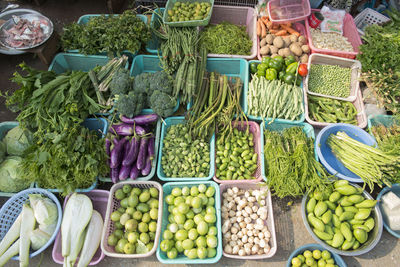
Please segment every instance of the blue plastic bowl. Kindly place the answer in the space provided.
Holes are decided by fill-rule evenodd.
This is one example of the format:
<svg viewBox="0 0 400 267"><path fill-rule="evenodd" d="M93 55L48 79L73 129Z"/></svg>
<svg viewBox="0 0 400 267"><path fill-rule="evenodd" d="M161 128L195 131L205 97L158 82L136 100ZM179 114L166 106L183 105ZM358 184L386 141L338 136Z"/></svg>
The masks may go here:
<svg viewBox="0 0 400 267"><path fill-rule="evenodd" d="M291 267L291 262L293 258L300 254L304 254L302 253L306 250L314 251L312 250L322 250L320 251L326 250L325 248L318 244L307 244L298 248L294 251L291 254L287 262L287 267ZM330 251L329 252L331 253L331 257L335 260L335 264L339 266L340 267L347 267L347 265L339 255Z"/></svg>
<svg viewBox="0 0 400 267"><path fill-rule="evenodd" d="M362 183L363 181L361 178L349 170L336 158L331 149L326 143L328 138L331 134L335 134L339 131L343 131L347 134L354 139L370 146L377 146L375 139L368 133L357 126L352 125L343 123L337 123L323 128L317 136L315 145L317 151L318 157L321 163L327 170L331 174L341 179L344 179L354 183Z"/></svg>
<svg viewBox="0 0 400 267"><path fill-rule="evenodd" d="M378 194L377 198L379 207L381 211L383 219L383 225L386 230L395 237L398 238L400 238L400 231L396 231L392 230L387 222L388 220L386 215L383 211L381 199L383 195L391 191L395 194L400 197L400 184L393 184L391 188L390 187L386 187Z"/></svg>

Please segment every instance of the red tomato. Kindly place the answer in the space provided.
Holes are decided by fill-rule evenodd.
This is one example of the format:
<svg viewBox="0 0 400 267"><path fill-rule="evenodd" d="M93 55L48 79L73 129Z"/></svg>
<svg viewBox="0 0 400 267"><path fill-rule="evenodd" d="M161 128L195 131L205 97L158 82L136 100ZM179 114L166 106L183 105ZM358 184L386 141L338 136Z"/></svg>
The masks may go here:
<svg viewBox="0 0 400 267"><path fill-rule="evenodd" d="M301 75L303 77L307 76L308 72L307 65L303 63L304 64L300 64L298 70L299 75Z"/></svg>

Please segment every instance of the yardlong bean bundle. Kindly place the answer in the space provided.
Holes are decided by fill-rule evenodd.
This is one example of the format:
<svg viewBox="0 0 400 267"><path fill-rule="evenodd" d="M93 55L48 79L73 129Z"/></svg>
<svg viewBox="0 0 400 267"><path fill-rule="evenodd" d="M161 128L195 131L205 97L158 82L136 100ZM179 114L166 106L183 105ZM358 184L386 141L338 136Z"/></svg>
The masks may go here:
<svg viewBox="0 0 400 267"><path fill-rule="evenodd" d="M373 126L371 130L378 144L378 147L387 153L393 155L400 156L400 120L398 120L398 124L396 124L396 123L389 127L385 127L385 126L381 124L376 126Z"/></svg>

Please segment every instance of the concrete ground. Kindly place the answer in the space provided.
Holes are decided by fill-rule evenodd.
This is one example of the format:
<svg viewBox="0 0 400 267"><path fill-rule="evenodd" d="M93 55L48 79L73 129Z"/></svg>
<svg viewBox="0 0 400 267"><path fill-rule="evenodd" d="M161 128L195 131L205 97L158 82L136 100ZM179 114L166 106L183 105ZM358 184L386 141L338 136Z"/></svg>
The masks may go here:
<svg viewBox="0 0 400 267"><path fill-rule="evenodd" d="M253 261L249 260L241 260L231 259L223 257L215 266L241 266L250 267L258 265L269 267L277 267L286 266L286 261L293 250L303 245L311 243L316 243L306 229L301 218L301 199L296 199L290 207L286 204L291 200L285 199L283 201L273 196L273 204L274 216L277 240L278 245L277 252L273 257L269 259ZM22 7L32 8L42 13L50 18L55 25L56 30L60 32L64 23L75 21L82 15L87 14L106 13L107 9L105 4L105 0L101 1L95 0L79 0L75 1L67 0L48 0L40 7L30 4L22 3ZM393 267L400 266L400 242L384 230L380 241L372 251L357 257L343 257L348 267L373 267L377 266L384 267ZM9 56L0 54L0 87L2 92L15 89L16 85L9 81L18 64L23 61L29 65L38 69L48 69L42 62L31 54L27 54L16 56ZM111 267L143 266L150 267L161 266L155 255L145 259L125 259L111 258L107 257L97 266L102 267ZM32 259L30 266L52 267L57 265L52 259L52 245L43 254ZM7 110L4 104L4 99L0 97L0 122L14 120L16 115ZM5 266L18 266L18 262L12 261ZM0 8L6 5L7 1L0 1ZM0 206L8 199L6 198L0 198ZM110 188L106 185L100 185L104 188Z"/></svg>

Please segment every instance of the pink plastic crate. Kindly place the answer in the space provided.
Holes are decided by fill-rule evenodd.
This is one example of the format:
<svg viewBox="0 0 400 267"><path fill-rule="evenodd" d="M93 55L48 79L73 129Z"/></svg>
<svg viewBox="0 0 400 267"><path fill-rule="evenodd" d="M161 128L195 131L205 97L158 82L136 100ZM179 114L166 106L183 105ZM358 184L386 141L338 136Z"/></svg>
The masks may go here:
<svg viewBox="0 0 400 267"><path fill-rule="evenodd" d="M358 126L361 128L365 128L367 125L367 118L365 109L362 96L361 90L358 90L358 92L356 100L351 103L355 106L355 107L357 111L358 112L357 117ZM306 90L304 90L305 109L305 113L306 121L310 124L316 127L321 128L332 124L333 123L319 122L315 121L310 118L308 108L308 96Z"/></svg>
<svg viewBox="0 0 400 267"><path fill-rule="evenodd" d="M89 192L79 193L84 194L88 196L91 200L93 204L93 208L100 213L104 221L105 221L107 206L109 195L109 191L105 190L98 190L96 189ZM62 256L61 239L61 228L57 235L53 248L52 253L53 261L59 264L64 264L64 257ZM93 266L98 264L104 259L105 255L102 251L99 244L99 246L89 265ZM65 198L63 207L64 209L70 195Z"/></svg>
<svg viewBox="0 0 400 267"><path fill-rule="evenodd" d="M268 209L268 214L267 218L265 222L271 235L269 245L270 243L270 249L269 253L260 255L241 256L237 255L229 254L223 251L223 256L230 258L239 259L246 259L253 260L270 258L274 256L277 250L277 241L276 237L274 221L271 194L267 186L261 183L257 184L239 184L232 182L222 184L220 185L221 205L223 205L223 193L225 192L230 188L237 187L240 189L258 189L260 188L266 190L268 193L266 199L266 205Z"/></svg>
<svg viewBox="0 0 400 267"><path fill-rule="evenodd" d="M249 126L249 130L253 135L254 150L258 155L257 164L257 168L254 173L253 175L256 179L248 180L221 180L217 178L216 173L213 178L217 183L221 183L222 184L234 182L237 184L245 184L259 182L262 180L261 169L261 153L260 132L260 125L253 121L248 121L247 123ZM242 131L246 129L246 127L247 127L245 123L237 122L238 123L232 122L232 125L236 128ZM216 170L218 166L216 163L215 166L215 170ZM217 151L217 149L214 150Z"/></svg>
<svg viewBox="0 0 400 267"><path fill-rule="evenodd" d="M294 23L293 26L300 34L304 36L308 39L307 33L305 27L302 23ZM259 37L257 35L257 56L258 60L262 61L262 55L261 57L260 51L261 47L260 46L260 42L261 42Z"/></svg>
<svg viewBox="0 0 400 267"><path fill-rule="evenodd" d="M299 21L306 19L311 14L311 10L309 0L272 0L268 2L267 9L270 20L274 23L283 23Z"/></svg>
<svg viewBox="0 0 400 267"><path fill-rule="evenodd" d="M308 38L308 42L312 53L317 53L330 55L347 58L354 59L359 52L359 47L362 43L355 23L353 17L349 14L347 12L344 18L343 36L347 38L352 45L355 52L348 52L333 50L323 49L319 49L313 46L312 39L310 31L310 27L307 18L305 21L306 30ZM315 11L321 11L319 10L312 10Z"/></svg>

